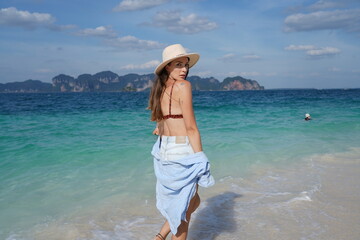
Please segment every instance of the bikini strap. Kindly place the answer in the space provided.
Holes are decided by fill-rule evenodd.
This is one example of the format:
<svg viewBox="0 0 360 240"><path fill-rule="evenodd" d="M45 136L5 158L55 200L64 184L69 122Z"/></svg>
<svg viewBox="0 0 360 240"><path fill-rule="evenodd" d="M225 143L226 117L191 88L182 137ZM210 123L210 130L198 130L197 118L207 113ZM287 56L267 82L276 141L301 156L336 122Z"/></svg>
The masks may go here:
<svg viewBox="0 0 360 240"><path fill-rule="evenodd" d="M171 108L172 94L173 88L176 81L176 79L172 85L170 92L169 108L169 115L173 115L171 113Z"/></svg>

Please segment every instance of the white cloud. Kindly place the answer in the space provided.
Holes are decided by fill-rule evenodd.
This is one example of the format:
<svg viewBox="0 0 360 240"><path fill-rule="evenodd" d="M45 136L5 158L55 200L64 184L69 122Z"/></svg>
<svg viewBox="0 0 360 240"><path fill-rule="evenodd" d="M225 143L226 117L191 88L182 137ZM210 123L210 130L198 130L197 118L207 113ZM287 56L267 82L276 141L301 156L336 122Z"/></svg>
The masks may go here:
<svg viewBox="0 0 360 240"><path fill-rule="evenodd" d="M329 56L339 54L341 51L339 49L332 47L324 47L324 48L309 50L305 53L309 56L319 57L320 56Z"/></svg>
<svg viewBox="0 0 360 240"><path fill-rule="evenodd" d="M81 30L77 33L77 35L84 36L93 36L98 37L111 38L116 37L116 32L110 27L103 26L99 26L99 27L94 28L96 29L89 28Z"/></svg>
<svg viewBox="0 0 360 240"><path fill-rule="evenodd" d="M124 50L131 50L129 49L136 50L145 50L158 49L163 47L163 44L160 43L155 41L147 40L142 40L137 38L133 36L126 36L107 40L106 41L107 44L116 48Z"/></svg>
<svg viewBox="0 0 360 240"><path fill-rule="evenodd" d="M228 53L230 54L225 54L225 55L219 58L219 60L225 62L234 61L236 59L237 55L233 53Z"/></svg>
<svg viewBox="0 0 360 240"><path fill-rule="evenodd" d="M224 62L228 62L235 61L239 60L239 56L236 54L232 53L228 53L218 59L219 60ZM243 55L241 58L245 61L254 61L259 60L262 58L259 56L254 54L250 54L248 55Z"/></svg>
<svg viewBox="0 0 360 240"><path fill-rule="evenodd" d="M316 49L316 47L312 45L290 45L286 47L285 46L285 50L309 50Z"/></svg>
<svg viewBox="0 0 360 240"><path fill-rule="evenodd" d="M243 59L248 60L259 60L262 58L260 56L253 54L249 55L245 55L244 54Z"/></svg>
<svg viewBox="0 0 360 240"><path fill-rule="evenodd" d="M338 2L326 1L321 0L309 6L309 10L314 11L326 9L339 7L343 5L343 4Z"/></svg>
<svg viewBox="0 0 360 240"><path fill-rule="evenodd" d="M55 24L47 26L48 29L55 31L64 31L73 29L77 28L77 26L72 24L66 25L56 25Z"/></svg>
<svg viewBox="0 0 360 240"><path fill-rule="evenodd" d="M332 68L327 69L331 72L339 72L342 70L336 67L332 67Z"/></svg>
<svg viewBox="0 0 360 240"><path fill-rule="evenodd" d="M241 72L240 75L244 77L252 77L262 75L258 72Z"/></svg>
<svg viewBox="0 0 360 240"><path fill-rule="evenodd" d="M190 75L194 75L202 77L210 77L213 73L210 71L202 71L200 72L195 72L190 74Z"/></svg>
<svg viewBox="0 0 360 240"><path fill-rule="evenodd" d="M2 25L13 26L17 26L22 27L26 29L34 29L38 27L45 27L50 26L55 22L55 18L50 15L51 14L45 13L39 13L35 12L31 13L27 11L16 10L18 9L11 7L9 8L4 8L0 9L0 24Z"/></svg>
<svg viewBox="0 0 360 240"><path fill-rule="evenodd" d="M124 11L133 11L146 9L154 7L168 2L170 0L122 0L117 6L113 8L113 11L119 12Z"/></svg>
<svg viewBox="0 0 360 240"><path fill-rule="evenodd" d="M226 75L228 77L232 77L237 76L240 74L236 72L228 72Z"/></svg>
<svg viewBox="0 0 360 240"><path fill-rule="evenodd" d="M168 31L180 34L192 34L212 30L218 27L217 24L204 17L201 17L195 14L190 14L186 16L181 16L179 11L167 11L163 12L158 12L153 18L152 23L146 23L144 24L157 27L161 27L167 29Z"/></svg>
<svg viewBox="0 0 360 240"><path fill-rule="evenodd" d="M349 10L321 11L314 12L306 14L299 13L288 16L285 20L285 25L284 32L309 31L315 30L338 29L343 29L349 31L360 31L360 9L351 9Z"/></svg>
<svg viewBox="0 0 360 240"><path fill-rule="evenodd" d="M342 6L344 4L337 2L333 2L320 0L313 4L309 6L309 9L312 11L322 10L323 9L334 8Z"/></svg>
<svg viewBox="0 0 360 240"><path fill-rule="evenodd" d="M286 47L285 46L285 50L294 51L299 51L297 50L305 51L306 55L310 57L321 57L332 56L340 53L341 52L340 49L333 47L317 47L313 45L290 45Z"/></svg>
<svg viewBox="0 0 360 240"><path fill-rule="evenodd" d="M33 30L37 28L44 27L50 30L57 31L63 31L76 28L76 25L57 25L53 23L57 20L50 14L46 13L39 13L35 12L31 13L27 11L18 10L13 7L9 7L11 8L6 8L0 9L0 25L13 26L17 27L21 27L28 30Z"/></svg>
<svg viewBox="0 0 360 240"><path fill-rule="evenodd" d="M160 61L156 60L152 60L152 61L147 62L143 64L137 65L133 64L129 64L122 67L120 68L123 69L127 70L142 69L147 69L154 68L160 64Z"/></svg>

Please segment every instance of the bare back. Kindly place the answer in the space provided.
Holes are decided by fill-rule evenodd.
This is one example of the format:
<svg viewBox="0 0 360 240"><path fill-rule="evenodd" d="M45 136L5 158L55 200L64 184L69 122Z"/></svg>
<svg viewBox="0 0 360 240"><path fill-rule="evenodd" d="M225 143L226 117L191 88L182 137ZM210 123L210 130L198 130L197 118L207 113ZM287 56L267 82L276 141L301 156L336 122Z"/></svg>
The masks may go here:
<svg viewBox="0 0 360 240"><path fill-rule="evenodd" d="M168 84L162 96L161 103L161 109L164 116L170 114L174 115L178 115L182 114L182 110L180 104L180 98L181 90L178 85L182 82L176 81L172 87L172 84ZM169 118L161 121L160 131L160 135L171 136L186 136L187 134L185 123L183 118ZM171 94L171 89L173 86L172 92ZM169 100L171 95L171 101Z"/></svg>
<svg viewBox="0 0 360 240"><path fill-rule="evenodd" d="M202 147L200 133L197 126L193 108L192 99L192 90L191 83L185 80L176 80L176 82L167 82L165 91L162 96L161 101L161 108L163 115L164 119L159 123L159 135L170 136L189 136L189 141L195 153L202 151ZM171 86L174 86L172 92L171 91ZM170 94L171 96L171 102L170 99Z"/></svg>

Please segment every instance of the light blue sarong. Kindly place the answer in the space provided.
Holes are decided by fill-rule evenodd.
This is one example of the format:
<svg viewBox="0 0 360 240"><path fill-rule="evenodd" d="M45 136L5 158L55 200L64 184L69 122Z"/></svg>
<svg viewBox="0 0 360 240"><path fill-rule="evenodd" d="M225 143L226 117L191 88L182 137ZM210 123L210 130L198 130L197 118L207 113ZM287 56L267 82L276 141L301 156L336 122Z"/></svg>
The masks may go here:
<svg viewBox="0 0 360 240"><path fill-rule="evenodd" d="M157 178L156 191L156 197L157 201L156 206L163 216L168 220L172 234L176 235L178 228L182 221L186 221L186 214L190 201L195 195L197 184L203 187L209 187L215 184L214 178L210 175L210 164L204 152L199 152L190 154L185 157L175 160L164 159L160 153L160 137L159 137L151 152L154 158L154 170Z"/></svg>

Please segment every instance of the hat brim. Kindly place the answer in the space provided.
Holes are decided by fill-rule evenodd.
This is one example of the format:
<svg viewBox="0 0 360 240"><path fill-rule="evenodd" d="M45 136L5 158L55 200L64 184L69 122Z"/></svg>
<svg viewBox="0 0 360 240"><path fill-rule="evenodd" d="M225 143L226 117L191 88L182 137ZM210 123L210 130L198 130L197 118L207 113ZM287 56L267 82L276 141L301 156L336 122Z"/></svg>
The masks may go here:
<svg viewBox="0 0 360 240"><path fill-rule="evenodd" d="M186 57L190 58L189 59L189 68L190 68L196 64L200 57L200 55L196 53L189 53L187 54L179 55L173 58L167 60L163 62L157 66L154 72L155 74L160 75L161 72L166 65L175 60L179 58Z"/></svg>

